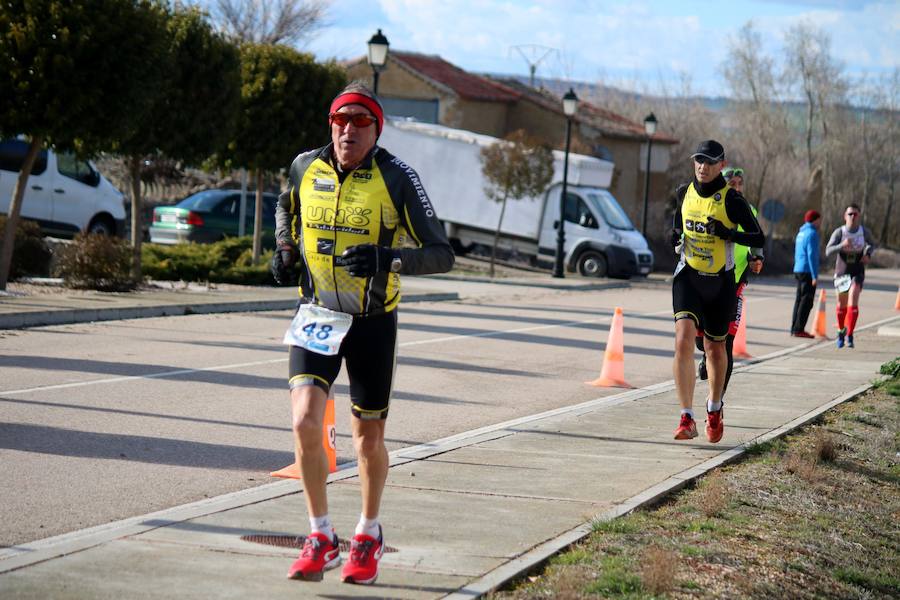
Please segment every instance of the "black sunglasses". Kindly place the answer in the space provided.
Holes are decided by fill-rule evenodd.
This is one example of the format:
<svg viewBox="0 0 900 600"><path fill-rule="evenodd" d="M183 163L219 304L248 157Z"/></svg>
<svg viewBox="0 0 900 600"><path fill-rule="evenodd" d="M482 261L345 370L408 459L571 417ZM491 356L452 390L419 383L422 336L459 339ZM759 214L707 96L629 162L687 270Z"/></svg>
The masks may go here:
<svg viewBox="0 0 900 600"><path fill-rule="evenodd" d="M335 124L341 127L345 127L348 123L352 123L356 128L364 128L370 126L378 120L373 116L365 114L351 114L335 112L329 115L330 122Z"/></svg>
<svg viewBox="0 0 900 600"><path fill-rule="evenodd" d="M694 156L694 161L701 164L714 165L719 163L721 161L712 159L704 156Z"/></svg>

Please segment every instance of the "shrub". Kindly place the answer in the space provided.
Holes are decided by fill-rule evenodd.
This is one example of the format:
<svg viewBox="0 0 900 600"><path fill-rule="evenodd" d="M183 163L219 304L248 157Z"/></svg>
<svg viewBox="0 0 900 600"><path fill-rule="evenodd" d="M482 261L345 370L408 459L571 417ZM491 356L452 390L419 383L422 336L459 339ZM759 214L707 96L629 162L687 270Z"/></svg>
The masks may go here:
<svg viewBox="0 0 900 600"><path fill-rule="evenodd" d="M269 269L269 265L273 252L269 251L262 253L259 265L252 265L252 238L248 237L229 238L210 244L177 244L173 245L143 244L142 249L142 263L144 274L151 278L159 280L202 281L251 285L274 285Z"/></svg>
<svg viewBox="0 0 900 600"><path fill-rule="evenodd" d="M132 250L129 244L120 238L95 234L78 234L70 245L63 249L59 258L58 270L66 285L73 288L92 289L103 291L126 291L134 288L136 284L131 275Z"/></svg>
<svg viewBox="0 0 900 600"><path fill-rule="evenodd" d="M14 246L9 278L14 279L24 276L48 276L52 253L44 239L39 226L34 221L20 219L17 225L14 238ZM0 216L0 244L2 244L3 236L7 220L6 216Z"/></svg>

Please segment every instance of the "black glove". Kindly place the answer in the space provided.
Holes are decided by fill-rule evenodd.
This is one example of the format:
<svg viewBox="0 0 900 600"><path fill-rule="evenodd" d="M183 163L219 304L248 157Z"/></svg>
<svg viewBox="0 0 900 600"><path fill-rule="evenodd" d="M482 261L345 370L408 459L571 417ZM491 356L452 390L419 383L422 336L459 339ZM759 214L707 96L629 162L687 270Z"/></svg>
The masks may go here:
<svg viewBox="0 0 900 600"><path fill-rule="evenodd" d="M349 274L356 277L370 277L379 272L389 271L392 261L396 256L395 251L390 248L378 246L371 244L362 244L347 248L342 255L342 262L344 267Z"/></svg>
<svg viewBox="0 0 900 600"><path fill-rule="evenodd" d="M292 283L294 278L294 273L292 268L296 263L299 258L299 252L297 248L290 244L284 244L275 250L271 263L271 272L276 283L280 285L288 285Z"/></svg>
<svg viewBox="0 0 900 600"><path fill-rule="evenodd" d="M727 241L732 239L734 236L735 230L726 227L724 223L714 218L710 217L707 221L706 228L707 233Z"/></svg>
<svg viewBox="0 0 900 600"><path fill-rule="evenodd" d="M670 243L673 247L677 247L681 242L683 233L681 229L674 228L670 231L670 235L669 239Z"/></svg>

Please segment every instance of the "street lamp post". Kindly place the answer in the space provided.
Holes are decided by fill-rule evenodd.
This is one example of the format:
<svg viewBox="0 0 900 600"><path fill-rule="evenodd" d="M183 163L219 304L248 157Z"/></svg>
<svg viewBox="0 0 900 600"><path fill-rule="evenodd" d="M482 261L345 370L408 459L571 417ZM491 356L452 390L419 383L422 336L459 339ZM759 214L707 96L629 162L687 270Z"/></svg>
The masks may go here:
<svg viewBox="0 0 900 600"><path fill-rule="evenodd" d="M652 144L652 138L656 131L658 122L652 111L644 120L645 133L647 134L648 143L645 176L644 196L642 218L642 234L646 239L647 219L650 178L650 171Z"/></svg>
<svg viewBox="0 0 900 600"><path fill-rule="evenodd" d="M564 278L564 270L563 266L565 238L564 226L565 218L565 208L567 192L567 178L572 120L577 108L578 99L572 88L563 96L563 110L566 117L566 133L562 187L560 198L559 215L557 235L557 244L553 277L558 278Z"/></svg>
<svg viewBox="0 0 900 600"><path fill-rule="evenodd" d="M379 73L383 69L387 59L389 44L388 40L382 33L381 28L368 40L368 62L372 68L373 72L373 91L377 96L378 92Z"/></svg>

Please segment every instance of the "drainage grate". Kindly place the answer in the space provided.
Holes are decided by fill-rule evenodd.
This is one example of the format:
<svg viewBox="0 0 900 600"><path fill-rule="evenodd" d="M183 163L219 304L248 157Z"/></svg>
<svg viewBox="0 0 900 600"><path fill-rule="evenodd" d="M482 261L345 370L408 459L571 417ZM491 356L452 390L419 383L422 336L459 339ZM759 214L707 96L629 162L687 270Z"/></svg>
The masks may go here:
<svg viewBox="0 0 900 600"><path fill-rule="evenodd" d="M240 538L242 541L285 548L291 548L298 549L302 548L306 536L276 535L245 535ZM340 539L340 551L345 552L350 552L350 540ZM396 548L385 546L383 552L399 552Z"/></svg>

